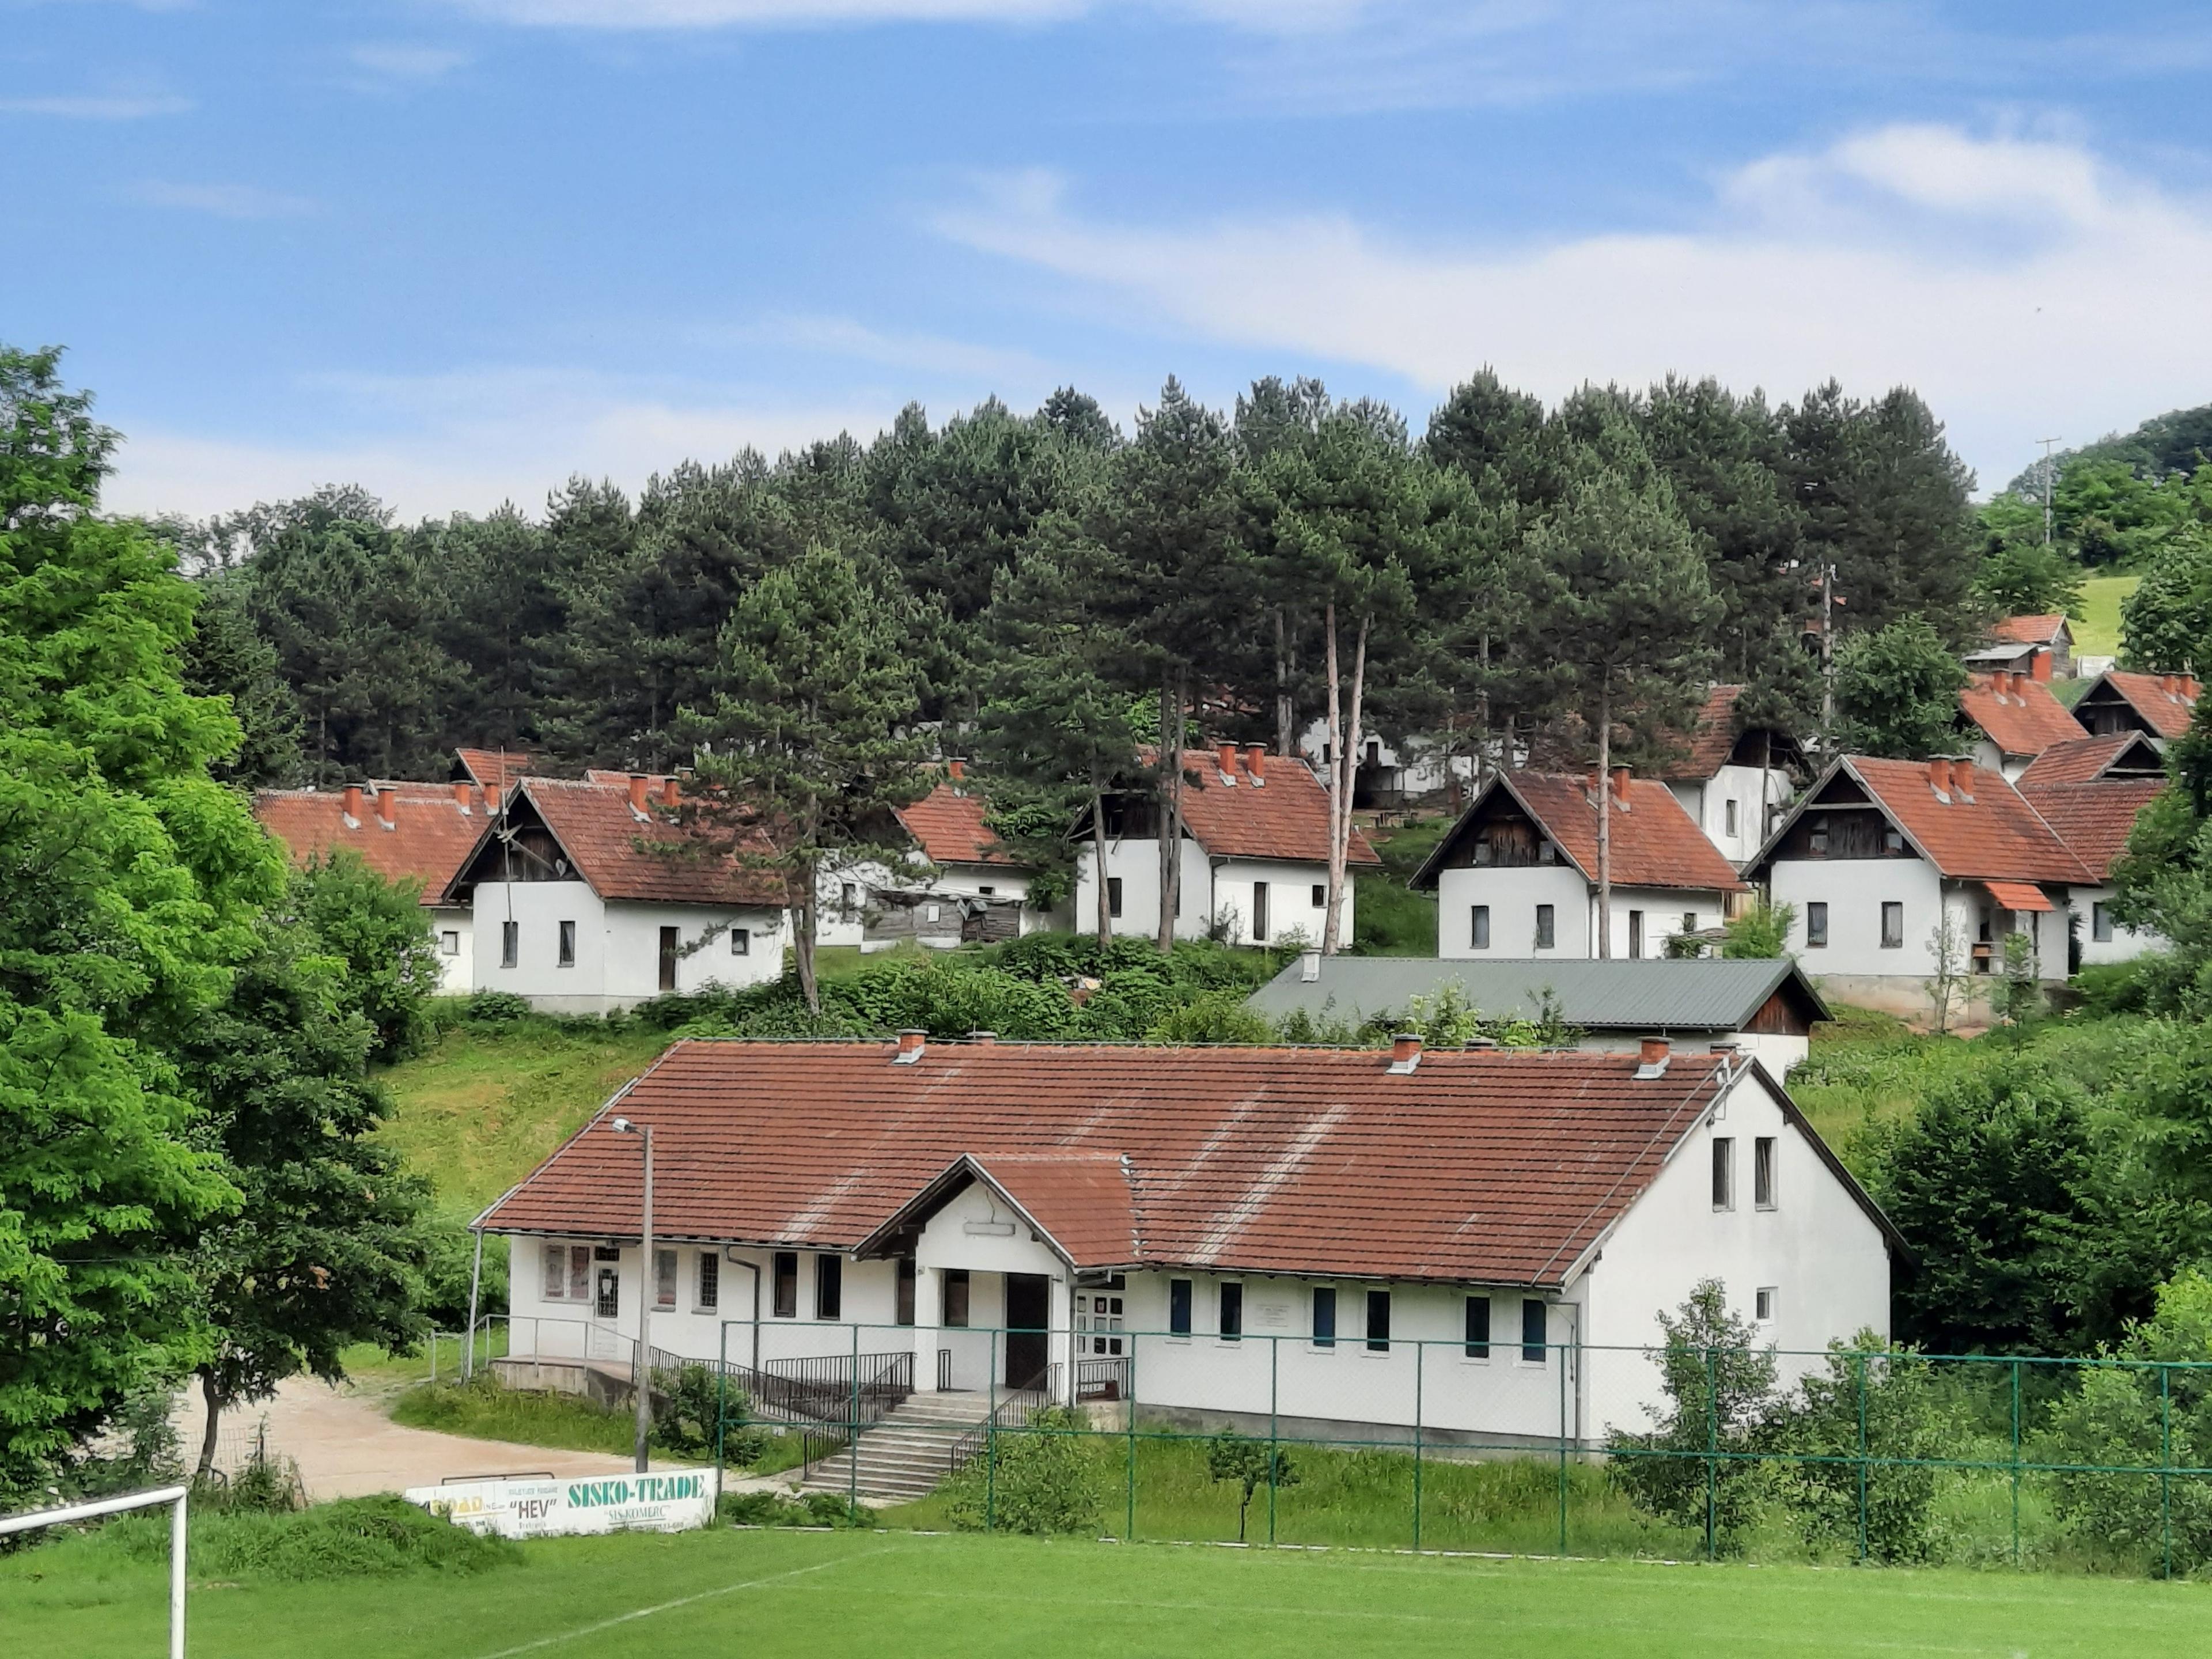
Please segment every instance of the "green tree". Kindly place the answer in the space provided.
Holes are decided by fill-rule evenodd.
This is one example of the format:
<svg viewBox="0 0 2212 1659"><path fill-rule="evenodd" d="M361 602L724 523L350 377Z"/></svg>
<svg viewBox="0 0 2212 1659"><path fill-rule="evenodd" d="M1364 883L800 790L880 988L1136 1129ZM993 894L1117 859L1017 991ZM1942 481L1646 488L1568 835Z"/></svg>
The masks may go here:
<svg viewBox="0 0 2212 1659"><path fill-rule="evenodd" d="M1300 1476L1287 1450L1228 1429L1212 1437L1207 1443L1208 1478L1216 1482L1232 1482L1239 1487L1238 1541L1245 1540L1249 1509L1256 1491L1263 1486L1277 1491L1299 1485Z"/></svg>
<svg viewBox="0 0 2212 1659"><path fill-rule="evenodd" d="M1891 1565L1925 1561L1936 1543L1932 1518L1939 1462L1952 1455L1957 1435L1942 1406L1934 1371L1914 1349L1894 1350L1871 1329L1862 1329L1848 1342L1831 1342L1825 1368L1806 1376L1777 1421L1778 1448L1790 1460L1780 1464L1782 1502L1809 1545L1857 1551L1863 1540L1866 1559Z"/></svg>
<svg viewBox="0 0 2212 1659"><path fill-rule="evenodd" d="M2122 661L2130 669L2154 672L2193 672L2208 660L2207 640L2212 640L2212 534L2195 528L2165 543L2122 606Z"/></svg>
<svg viewBox="0 0 2212 1659"><path fill-rule="evenodd" d="M899 591L836 548L817 545L763 578L740 599L724 631L714 700L687 720L686 729L701 742L694 803L686 811L720 835L738 859L778 876L793 921L795 962L807 1008L821 1012L814 958L820 883L838 870L872 859L902 858L890 812L925 792L928 741L909 727L920 702L911 652L914 607Z"/></svg>
<svg viewBox="0 0 2212 1659"><path fill-rule="evenodd" d="M2062 614L2080 618L2085 573L2080 564L2057 544L2045 542L2042 504L2013 495L1999 495L1980 508L1978 517L1984 544L1975 576L1976 590L1990 610L2002 616Z"/></svg>
<svg viewBox="0 0 2212 1659"><path fill-rule="evenodd" d="M946 1513L952 1527L963 1530L996 1529L1037 1536L1095 1534L1103 1508L1100 1472L1088 1441L1089 1424L1080 1412L1065 1407L1049 1407L1035 1412L1020 1429L995 1432L989 1444L945 1484Z"/></svg>
<svg viewBox="0 0 2212 1659"><path fill-rule="evenodd" d="M1908 616L1873 633L1852 636L1838 654L1836 688L1843 742L1852 752L1895 758L1917 758L1948 752L1958 742L1959 714L1958 694L1968 683L1967 673L1925 618Z"/></svg>
<svg viewBox="0 0 2212 1659"><path fill-rule="evenodd" d="M442 969L430 922L420 902L419 882L389 883L349 852L343 850L330 858L313 860L293 878L289 908L314 932L322 948L340 957L345 964L347 994L370 1028L369 1060L389 1064L419 1052L428 1036L428 1002L440 988Z"/></svg>
<svg viewBox="0 0 2212 1659"><path fill-rule="evenodd" d="M1720 955L1729 959L1777 959L1790 956L1786 944L1796 915L1796 907L1789 903L1773 904L1762 898L1730 918L1724 927L1725 939Z"/></svg>
<svg viewBox="0 0 2212 1659"><path fill-rule="evenodd" d="M228 698L241 733L238 750L212 766L216 777L251 787L294 786L305 770L301 750L302 723L297 700L281 676L275 650L256 630L250 611L245 577L228 570L200 579L191 637L185 647L183 667L184 687L194 696Z"/></svg>

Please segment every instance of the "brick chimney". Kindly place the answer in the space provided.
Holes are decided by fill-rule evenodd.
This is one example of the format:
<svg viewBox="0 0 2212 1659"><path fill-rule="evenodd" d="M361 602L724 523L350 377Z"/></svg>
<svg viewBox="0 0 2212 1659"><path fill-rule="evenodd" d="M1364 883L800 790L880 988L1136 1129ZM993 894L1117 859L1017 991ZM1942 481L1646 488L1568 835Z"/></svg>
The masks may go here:
<svg viewBox="0 0 2212 1659"><path fill-rule="evenodd" d="M643 775L632 775L628 781L629 805L634 813L641 817L645 815L651 780Z"/></svg>
<svg viewBox="0 0 2212 1659"><path fill-rule="evenodd" d="M1948 796L1952 790L1952 762L1948 758L1940 757L1929 760L1929 770L1932 786L1939 794Z"/></svg>
<svg viewBox="0 0 2212 1659"><path fill-rule="evenodd" d="M1264 778L1266 751L1264 744L1253 744L1247 746L1245 752L1247 771L1255 781Z"/></svg>
<svg viewBox="0 0 2212 1659"><path fill-rule="evenodd" d="M1635 1080L1650 1080L1664 1076L1671 1058L1669 1040L1662 1036L1646 1036L1640 1039L1638 1069L1634 1074Z"/></svg>
<svg viewBox="0 0 2212 1659"><path fill-rule="evenodd" d="M664 781L660 794L660 801L663 805L672 810L678 807L681 803L680 781L672 775Z"/></svg>
<svg viewBox="0 0 2212 1659"><path fill-rule="evenodd" d="M2162 674L2159 681L2160 690L2171 698L2179 697L2179 676L2168 674Z"/></svg>
<svg viewBox="0 0 2212 1659"><path fill-rule="evenodd" d="M2181 677L2181 684L2183 694L2187 700L2193 702L2197 700L2199 695L2199 684L2194 674L2185 674Z"/></svg>
<svg viewBox="0 0 2212 1659"><path fill-rule="evenodd" d="M1625 808L1628 803L1631 769L1624 765L1615 765L1611 771L1612 788L1615 806Z"/></svg>
<svg viewBox="0 0 2212 1659"><path fill-rule="evenodd" d="M453 794L455 804L463 814L471 814L473 810L472 784L465 781L457 781L452 785Z"/></svg>
<svg viewBox="0 0 2212 1659"><path fill-rule="evenodd" d="M1235 745L1224 743L1217 745L1217 757L1219 771L1225 777L1233 779L1235 775L1237 750Z"/></svg>
<svg viewBox="0 0 2212 1659"><path fill-rule="evenodd" d="M984 1030L975 1030L967 1033L966 1041L971 1044L981 1047L994 1047L997 1038L994 1031Z"/></svg>
<svg viewBox="0 0 2212 1659"><path fill-rule="evenodd" d="M1398 1033L1393 1038L1389 1072L1395 1074L1410 1074L1417 1069L1423 1047L1423 1040L1419 1036L1410 1033Z"/></svg>
<svg viewBox="0 0 2212 1659"><path fill-rule="evenodd" d="M1975 784L1975 764L1971 759L1960 758L1952 762L1953 793L1959 799L1970 800L1973 798Z"/></svg>
<svg viewBox="0 0 2212 1659"><path fill-rule="evenodd" d="M965 778L965 761L961 759L953 759L947 762L948 776L957 783Z"/></svg>
<svg viewBox="0 0 2212 1659"><path fill-rule="evenodd" d="M898 1031L896 1040L896 1051L893 1058L894 1064L913 1064L919 1060L926 1048L927 1033L919 1028L907 1028Z"/></svg>
<svg viewBox="0 0 2212 1659"><path fill-rule="evenodd" d="M343 789L342 798L342 811L346 819L357 827L362 814L362 792L359 785L346 785Z"/></svg>
<svg viewBox="0 0 2212 1659"><path fill-rule="evenodd" d="M377 816L383 827L388 830L395 828L395 805L392 791L387 788L377 791L374 796Z"/></svg>

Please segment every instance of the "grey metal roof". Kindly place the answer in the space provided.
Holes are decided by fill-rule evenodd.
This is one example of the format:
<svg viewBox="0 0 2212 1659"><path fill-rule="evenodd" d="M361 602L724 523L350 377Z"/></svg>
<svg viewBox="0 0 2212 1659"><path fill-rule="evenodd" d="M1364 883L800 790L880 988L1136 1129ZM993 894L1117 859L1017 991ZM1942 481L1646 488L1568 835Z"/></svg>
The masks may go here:
<svg viewBox="0 0 2212 1659"><path fill-rule="evenodd" d="M1426 958L1340 957L1318 958L1316 979L1305 981L1305 961L1295 961L1248 999L1247 1006L1275 1019L1302 1009L1316 1021L1340 1019L1354 1026L1382 1014L1403 1015L1413 996L1434 997L1445 985L1455 982L1463 999L1486 1018L1535 1018L1547 993L1567 1023L1590 1030L1718 1032L1740 1030L1778 988L1789 984L1809 1020L1830 1018L1824 1002L1793 961L1709 958L1648 960Z"/></svg>

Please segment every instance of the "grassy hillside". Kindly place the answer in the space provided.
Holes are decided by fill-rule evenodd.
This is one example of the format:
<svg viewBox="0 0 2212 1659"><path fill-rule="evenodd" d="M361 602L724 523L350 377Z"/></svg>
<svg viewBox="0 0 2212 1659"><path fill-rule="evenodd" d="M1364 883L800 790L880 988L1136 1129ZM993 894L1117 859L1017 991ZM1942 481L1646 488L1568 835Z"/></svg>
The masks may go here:
<svg viewBox="0 0 2212 1659"><path fill-rule="evenodd" d="M1362 955L1431 957L1437 949L1437 901L1434 894L1413 891L1407 884L1449 828L1451 820L1437 817L1391 830L1372 830L1367 833L1382 861L1382 870L1360 870L1354 876L1354 947Z"/></svg>
<svg viewBox="0 0 2212 1659"><path fill-rule="evenodd" d="M2083 586L2083 616L2072 624L2077 653L2115 656L2120 649L2120 607L2142 580L2138 574L2091 578Z"/></svg>

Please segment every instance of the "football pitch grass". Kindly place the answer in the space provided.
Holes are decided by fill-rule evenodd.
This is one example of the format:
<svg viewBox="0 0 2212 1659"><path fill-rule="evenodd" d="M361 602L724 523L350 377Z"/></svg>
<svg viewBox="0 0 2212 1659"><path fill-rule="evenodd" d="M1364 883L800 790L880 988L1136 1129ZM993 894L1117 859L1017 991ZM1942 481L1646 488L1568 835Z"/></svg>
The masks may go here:
<svg viewBox="0 0 2212 1659"><path fill-rule="evenodd" d="M1494 1652L1554 1656L1941 1655L2010 1659L2204 1654L2212 1588L2067 1575L1478 1559L867 1533L722 1530L702 1534L539 1540L520 1563L475 1577L193 1585L190 1652L198 1659L615 1659L714 1655L799 1659L1028 1659L1146 1655L1261 1659L1321 1650L1334 1659ZM164 1653L164 1580L160 1568L65 1545L0 1563L0 1649L42 1659L131 1659Z"/></svg>

